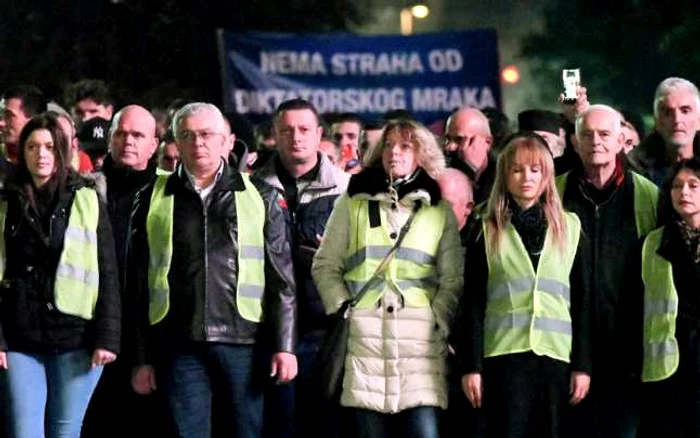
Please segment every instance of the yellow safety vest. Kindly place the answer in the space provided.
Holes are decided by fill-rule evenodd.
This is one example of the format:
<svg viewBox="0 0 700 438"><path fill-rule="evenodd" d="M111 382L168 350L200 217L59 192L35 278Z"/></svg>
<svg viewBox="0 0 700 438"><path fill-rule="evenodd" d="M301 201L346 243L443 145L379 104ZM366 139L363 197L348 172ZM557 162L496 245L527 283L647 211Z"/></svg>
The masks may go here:
<svg viewBox="0 0 700 438"><path fill-rule="evenodd" d="M554 244L551 229L547 230L536 273L521 238L510 222L503 233L497 254L492 252L490 245L486 244L486 253L489 270L484 328L484 355L488 357L531 351L538 355L542 355L566 362L570 361L572 341L572 329L570 311L570 288L569 279L580 237L580 221L575 214L565 212L566 233L564 254ZM485 242L490 242L490 232L484 223Z"/></svg>
<svg viewBox="0 0 700 438"><path fill-rule="evenodd" d="M97 231L99 218L99 206L97 194L93 188L82 188L76 191L64 237L63 249L58 263L54 285L54 298L56 308L62 313L90 320L94 317L94 313L99 291L99 273ZM4 235L5 222L7 214L7 202L3 200L0 204L0 238L0 277L4 277L7 256Z"/></svg>
<svg viewBox="0 0 700 438"><path fill-rule="evenodd" d="M657 253L661 243L664 226L651 232L644 241L642 253L642 277L644 284L644 322L643 329L644 337L642 382L651 382L663 380L676 373L679 363L679 355L678 344L675 334L678 309L678 296L673 280L672 265Z"/></svg>
<svg viewBox="0 0 700 438"><path fill-rule="evenodd" d="M357 305L358 308L369 308L380 299L386 286L389 285L403 296L405 305L411 307L429 307L438 288L438 280L435 259L449 206L442 202L436 206L424 206L418 211L408 232L382 277L373 281L371 287ZM392 247L397 236L391 237L387 228L386 212L380 208L380 226L372 228L369 221L369 200L350 198L349 202L350 222L350 241L345 257L345 283L351 294L356 294L372 277L378 266Z"/></svg>
<svg viewBox="0 0 700 438"><path fill-rule="evenodd" d="M659 197L659 191L655 184L641 175L635 172L630 172L633 178L634 194L634 202L635 220L638 238L644 237L656 227L657 223L657 208ZM570 171L556 177L556 186L560 197L563 201L564 192Z"/></svg>
<svg viewBox="0 0 700 438"><path fill-rule="evenodd" d="M250 181L248 175L242 175L246 190L234 192L237 215L238 242L239 248L237 256L238 262L236 301L239 314L245 319L254 322L260 322L262 318L262 299L265 287L264 266L265 262L264 243L264 226L266 215L263 199ZM164 194L169 175L162 175L157 177L151 199L146 225L150 257L148 275L150 303L149 308L149 318L152 325L161 321L169 311L169 302L170 288L168 279L173 251L173 222L174 196Z"/></svg>

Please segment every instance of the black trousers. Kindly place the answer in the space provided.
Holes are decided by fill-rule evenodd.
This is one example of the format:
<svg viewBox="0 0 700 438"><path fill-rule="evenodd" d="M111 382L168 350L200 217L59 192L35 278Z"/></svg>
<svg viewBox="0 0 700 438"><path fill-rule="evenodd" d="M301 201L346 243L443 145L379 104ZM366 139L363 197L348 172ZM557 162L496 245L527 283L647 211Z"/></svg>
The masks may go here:
<svg viewBox="0 0 700 438"><path fill-rule="evenodd" d="M658 382L642 383L643 402L640 430L640 438L652 438L656 437L673 438L700 438L700 320L685 318L681 315L677 323L676 335L679 346L680 361L679 366L675 373L667 379Z"/></svg>
<svg viewBox="0 0 700 438"><path fill-rule="evenodd" d="M488 438L559 438L568 436L567 432L569 409L568 401L569 377L569 364L543 356L538 356L531 352L527 352L488 358L484 360L483 381L483 402L486 418L486 430Z"/></svg>
<svg viewBox="0 0 700 438"><path fill-rule="evenodd" d="M150 395L144 396L135 393L131 387L131 367L118 358L115 362L106 366L88 408L84 421L81 438L151 438L156 437L171 438L177 436L168 426L167 406L159 390Z"/></svg>

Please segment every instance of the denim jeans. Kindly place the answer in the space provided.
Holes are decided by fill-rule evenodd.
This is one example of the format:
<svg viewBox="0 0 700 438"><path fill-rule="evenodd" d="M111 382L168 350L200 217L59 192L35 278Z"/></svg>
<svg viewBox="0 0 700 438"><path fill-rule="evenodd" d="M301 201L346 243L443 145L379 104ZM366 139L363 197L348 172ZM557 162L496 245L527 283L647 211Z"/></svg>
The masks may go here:
<svg viewBox="0 0 700 438"><path fill-rule="evenodd" d="M392 437L415 438L438 438L439 434L438 430L439 426L438 422L439 408L435 407L422 406L405 410L395 414L387 414L364 409L355 409L354 419L357 432L357 436L365 438L388 438Z"/></svg>
<svg viewBox="0 0 700 438"><path fill-rule="evenodd" d="M198 343L172 353L162 368L165 396L169 406L174 428L182 438L210 438L213 430L218 434L240 438L257 438L261 436L263 411L263 393L261 380L256 373L269 371L269 364L259 363L254 347L250 345L233 345L209 343Z"/></svg>
<svg viewBox="0 0 700 438"><path fill-rule="evenodd" d="M91 354L88 350L80 349L61 353L40 354L15 352L11 351L7 352L8 369L0 372L0 390L6 393L7 406L4 410L5 418L10 428L10 435L19 438L34 438L47 436L51 438L79 438L83 419L90 399L102 373L103 367L91 368ZM43 432L46 423L46 433Z"/></svg>

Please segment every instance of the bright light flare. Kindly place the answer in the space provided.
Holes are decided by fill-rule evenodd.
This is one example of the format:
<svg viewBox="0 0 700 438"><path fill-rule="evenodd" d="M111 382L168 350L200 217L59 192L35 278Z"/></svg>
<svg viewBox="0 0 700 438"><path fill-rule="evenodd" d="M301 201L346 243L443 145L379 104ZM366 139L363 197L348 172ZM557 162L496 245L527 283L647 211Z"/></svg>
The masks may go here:
<svg viewBox="0 0 700 438"><path fill-rule="evenodd" d="M411 12L414 17L420 19L425 18L429 15L430 11L428 7L426 5L422 4L418 4L411 7Z"/></svg>
<svg viewBox="0 0 700 438"><path fill-rule="evenodd" d="M505 83L513 85L519 82L521 75L520 71L515 65L511 65L504 68L501 73L501 78Z"/></svg>

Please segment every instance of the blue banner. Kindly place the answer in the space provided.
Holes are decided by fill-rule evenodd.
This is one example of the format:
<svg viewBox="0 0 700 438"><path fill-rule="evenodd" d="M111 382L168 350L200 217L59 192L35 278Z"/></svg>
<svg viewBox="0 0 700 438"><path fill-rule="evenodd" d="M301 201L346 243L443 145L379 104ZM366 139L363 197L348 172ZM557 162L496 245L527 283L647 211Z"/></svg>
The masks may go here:
<svg viewBox="0 0 700 438"><path fill-rule="evenodd" d="M327 34L307 35L219 32L225 109L247 115L255 122L268 118L282 101L297 97L311 101L321 113L356 113L366 119L380 119L387 111L404 108L426 124L444 119L458 107L501 107L497 38L494 30L474 30L470 31L402 36L360 36L348 34Z"/></svg>

